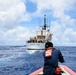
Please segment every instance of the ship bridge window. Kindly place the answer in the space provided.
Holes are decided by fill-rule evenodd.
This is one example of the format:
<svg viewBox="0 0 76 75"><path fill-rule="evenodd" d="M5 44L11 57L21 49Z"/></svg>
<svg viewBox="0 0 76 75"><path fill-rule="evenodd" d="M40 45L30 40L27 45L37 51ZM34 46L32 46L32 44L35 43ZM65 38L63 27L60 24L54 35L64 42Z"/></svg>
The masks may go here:
<svg viewBox="0 0 76 75"><path fill-rule="evenodd" d="M37 36L37 39L45 39L45 36Z"/></svg>

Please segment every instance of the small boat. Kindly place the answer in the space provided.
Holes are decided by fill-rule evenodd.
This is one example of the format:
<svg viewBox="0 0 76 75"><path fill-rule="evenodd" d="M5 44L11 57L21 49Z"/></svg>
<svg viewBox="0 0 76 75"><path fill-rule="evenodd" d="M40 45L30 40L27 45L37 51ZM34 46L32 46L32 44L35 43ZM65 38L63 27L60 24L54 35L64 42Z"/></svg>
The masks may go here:
<svg viewBox="0 0 76 75"><path fill-rule="evenodd" d="M76 73L73 71L68 67L64 65L59 65L59 66L62 70L63 71L62 75L76 75ZM41 68L37 70L36 71L31 73L30 75L42 75L43 73L43 68Z"/></svg>

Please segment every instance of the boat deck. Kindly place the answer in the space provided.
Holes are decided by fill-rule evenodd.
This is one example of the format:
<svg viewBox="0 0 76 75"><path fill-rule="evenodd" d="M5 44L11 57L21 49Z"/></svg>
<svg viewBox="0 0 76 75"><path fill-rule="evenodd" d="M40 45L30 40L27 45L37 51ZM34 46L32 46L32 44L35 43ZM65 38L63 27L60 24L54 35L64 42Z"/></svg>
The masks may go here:
<svg viewBox="0 0 76 75"><path fill-rule="evenodd" d="M59 66L62 70L63 71L62 75L76 75L76 73L66 66L62 65L59 65ZM42 75L43 73L43 68L41 68L32 73L29 75Z"/></svg>

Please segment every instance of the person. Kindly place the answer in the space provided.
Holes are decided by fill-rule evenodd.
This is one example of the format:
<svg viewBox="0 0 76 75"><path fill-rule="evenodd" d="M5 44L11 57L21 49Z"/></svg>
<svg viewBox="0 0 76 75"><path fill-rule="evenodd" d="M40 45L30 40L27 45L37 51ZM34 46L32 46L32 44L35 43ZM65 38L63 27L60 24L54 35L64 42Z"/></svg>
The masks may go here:
<svg viewBox="0 0 76 75"><path fill-rule="evenodd" d="M53 43L51 42L46 42L45 46L45 50L43 56L44 54L44 64L43 71L43 75L58 75L55 73L55 69L57 69L54 67L58 67L58 61L62 63L64 62L64 59L61 52L59 51L61 50L57 50L57 49L53 47ZM60 75L62 74L57 74ZM50 54L49 55L49 53L50 53Z"/></svg>

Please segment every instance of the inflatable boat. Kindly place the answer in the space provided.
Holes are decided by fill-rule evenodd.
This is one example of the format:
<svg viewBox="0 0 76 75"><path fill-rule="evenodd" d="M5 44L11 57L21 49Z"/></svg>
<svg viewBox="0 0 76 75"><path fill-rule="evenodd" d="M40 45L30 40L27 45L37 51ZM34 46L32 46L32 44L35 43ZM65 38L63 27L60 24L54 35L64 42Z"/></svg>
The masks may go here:
<svg viewBox="0 0 76 75"><path fill-rule="evenodd" d="M63 71L62 75L76 75L76 73L68 67L64 65L59 65L59 66L62 70ZM30 75L42 75L43 73L43 68L41 68L31 73Z"/></svg>

